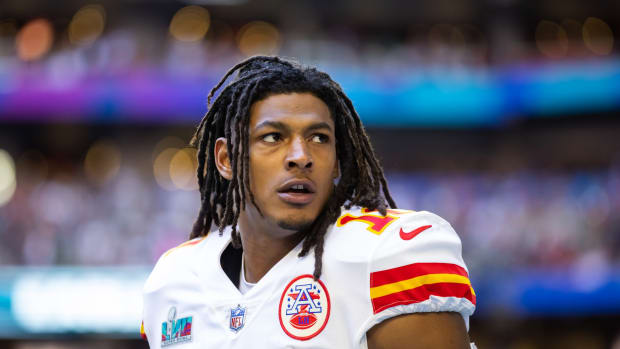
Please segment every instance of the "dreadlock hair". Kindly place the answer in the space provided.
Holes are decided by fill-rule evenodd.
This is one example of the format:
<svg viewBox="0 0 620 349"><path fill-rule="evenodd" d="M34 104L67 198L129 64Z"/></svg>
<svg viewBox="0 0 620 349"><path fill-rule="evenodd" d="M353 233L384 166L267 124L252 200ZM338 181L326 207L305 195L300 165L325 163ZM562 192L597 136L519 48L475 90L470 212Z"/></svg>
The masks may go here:
<svg viewBox="0 0 620 349"><path fill-rule="evenodd" d="M259 210L249 184L249 127L250 107L256 102L274 94L311 93L323 101L328 107L335 124L336 150L341 176L332 194L317 218L307 230L299 257L305 256L313 247L315 255L314 279L318 279L322 271L322 256L324 248L324 236L329 226L334 223L341 214L341 207L348 209L353 205L379 211L385 216L388 203L391 208L397 207L389 192L383 171L376 157L367 135L351 102L340 87L329 75L314 68L303 66L296 62L269 56L256 56L243 61L231 68L210 92L207 99L208 109L198 126L189 145L196 147L198 164L197 173L201 202L199 213L189 238L207 235L212 224L218 226L221 235L225 227L231 226L232 247L241 248L241 242L237 226L239 215L248 201ZM215 140L225 136L232 169L232 177L230 181L223 178L217 170L214 157ZM237 73L232 81L222 89L218 97L211 103L215 94L233 73Z"/></svg>

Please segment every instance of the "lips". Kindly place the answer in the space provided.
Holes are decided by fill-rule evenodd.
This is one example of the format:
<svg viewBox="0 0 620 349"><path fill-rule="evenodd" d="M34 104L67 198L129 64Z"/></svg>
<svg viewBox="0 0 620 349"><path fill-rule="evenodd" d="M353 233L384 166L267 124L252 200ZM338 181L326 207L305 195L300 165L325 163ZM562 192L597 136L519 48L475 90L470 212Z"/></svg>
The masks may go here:
<svg viewBox="0 0 620 349"><path fill-rule="evenodd" d="M287 203L294 205L304 205L308 204L313 201L313 200L316 195L316 188L313 182L307 179L293 179L286 182L278 188L277 192L280 199Z"/></svg>

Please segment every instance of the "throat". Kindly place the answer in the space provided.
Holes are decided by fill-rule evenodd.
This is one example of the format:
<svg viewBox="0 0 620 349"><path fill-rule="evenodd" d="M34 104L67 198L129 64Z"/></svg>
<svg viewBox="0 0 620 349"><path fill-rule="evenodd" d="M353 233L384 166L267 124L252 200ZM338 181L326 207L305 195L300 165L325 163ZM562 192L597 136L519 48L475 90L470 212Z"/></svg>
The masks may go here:
<svg viewBox="0 0 620 349"><path fill-rule="evenodd" d="M306 229L297 226L288 228L282 227L279 222L271 217L266 217L259 214L252 209L249 209L239 214L238 230L243 248L243 257L245 265L245 276L248 283L256 283L260 280L282 259L302 241L306 233Z"/></svg>
<svg viewBox="0 0 620 349"><path fill-rule="evenodd" d="M243 257L244 270L245 278L248 283L256 283L261 279L296 247L301 242L302 238L294 239L279 239L268 241L252 241L242 236L242 241L244 246Z"/></svg>

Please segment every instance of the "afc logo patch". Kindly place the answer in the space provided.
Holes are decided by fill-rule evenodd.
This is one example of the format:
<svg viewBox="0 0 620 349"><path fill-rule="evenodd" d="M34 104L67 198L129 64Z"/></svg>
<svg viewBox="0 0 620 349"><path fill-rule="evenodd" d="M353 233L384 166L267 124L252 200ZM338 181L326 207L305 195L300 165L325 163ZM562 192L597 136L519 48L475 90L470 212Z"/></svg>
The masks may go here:
<svg viewBox="0 0 620 349"><path fill-rule="evenodd" d="M279 305L279 320L282 328L285 333L292 338L299 340L307 340L312 338L319 334L325 327L329 318L331 305L329 295L327 289L321 280L315 281L312 275L307 274L299 276L294 279L287 285L282 294Z"/></svg>

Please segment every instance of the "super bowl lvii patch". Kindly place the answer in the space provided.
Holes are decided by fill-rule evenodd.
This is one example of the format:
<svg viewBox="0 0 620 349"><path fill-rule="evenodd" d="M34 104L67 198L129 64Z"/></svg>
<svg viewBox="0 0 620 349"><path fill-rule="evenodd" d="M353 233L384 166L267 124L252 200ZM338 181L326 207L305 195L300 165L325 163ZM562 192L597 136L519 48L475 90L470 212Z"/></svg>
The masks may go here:
<svg viewBox="0 0 620 349"><path fill-rule="evenodd" d="M183 318L176 319L177 312L176 307L171 307L168 314L168 320L162 323L162 338L161 347L165 347L174 344L189 342L192 338L192 316L183 317Z"/></svg>

